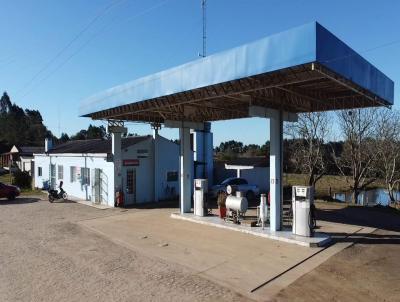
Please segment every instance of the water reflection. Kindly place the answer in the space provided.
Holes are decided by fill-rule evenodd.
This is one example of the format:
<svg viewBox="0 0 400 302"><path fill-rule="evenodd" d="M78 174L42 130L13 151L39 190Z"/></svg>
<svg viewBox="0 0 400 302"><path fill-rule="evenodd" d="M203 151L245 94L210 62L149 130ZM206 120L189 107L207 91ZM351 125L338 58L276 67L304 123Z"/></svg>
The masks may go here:
<svg viewBox="0 0 400 302"><path fill-rule="evenodd" d="M387 190L381 188L372 190L365 191L361 191L358 197L357 203L361 205L372 206L379 204L385 206L389 205L390 201L390 198ZM352 194L351 192L347 192L343 193L334 193L334 199L344 202L351 202ZM395 191L394 196L396 200L400 200L400 191Z"/></svg>

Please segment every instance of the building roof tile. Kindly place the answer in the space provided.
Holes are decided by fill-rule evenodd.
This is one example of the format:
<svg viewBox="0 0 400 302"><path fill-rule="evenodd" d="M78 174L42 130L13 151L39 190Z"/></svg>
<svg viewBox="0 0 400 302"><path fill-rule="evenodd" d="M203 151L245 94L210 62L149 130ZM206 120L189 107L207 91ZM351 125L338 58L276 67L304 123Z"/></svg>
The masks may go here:
<svg viewBox="0 0 400 302"><path fill-rule="evenodd" d="M112 153L112 148L111 139L92 139L88 140L74 140L55 146L47 153L52 154L75 153L81 154L84 153ZM122 138L121 144L122 150L128 147L139 143L152 137L148 135L146 136L138 136L132 137Z"/></svg>

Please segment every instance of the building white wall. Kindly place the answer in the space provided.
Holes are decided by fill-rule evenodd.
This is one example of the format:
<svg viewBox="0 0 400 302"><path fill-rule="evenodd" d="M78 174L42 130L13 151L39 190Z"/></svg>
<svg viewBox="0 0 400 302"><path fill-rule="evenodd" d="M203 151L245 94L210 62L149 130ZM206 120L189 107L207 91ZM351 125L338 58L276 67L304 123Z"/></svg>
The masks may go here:
<svg viewBox="0 0 400 302"><path fill-rule="evenodd" d="M107 187L107 205L114 206L114 192L112 179L114 175L113 164L114 163L106 161L106 156L91 156L79 154L69 156L67 155L44 155L35 155L35 187L43 188L50 184L50 164L56 164L56 181L58 186L61 180L63 180L63 188L69 196L90 201L94 201L92 186L94 182L93 175L93 170L97 168L101 169L108 176ZM71 167L76 167L79 174L80 168L89 168L91 171L89 184L82 184L82 178L78 179L74 182L71 182ZM60 165L63 166L63 179L60 179L58 174L58 169ZM38 170L40 166L42 169L42 176L39 176Z"/></svg>
<svg viewBox="0 0 400 302"><path fill-rule="evenodd" d="M175 197L179 194L179 147L180 146L161 136L156 135L154 140L151 138L134 145L125 150L122 150L122 160L137 159L140 165L134 166L123 166L123 186L125 193L127 184L126 177L128 169L136 169L136 203L142 203L155 201L155 190L157 190L158 200L164 200ZM178 173L178 180L167 182L167 174L174 171ZM147 158L140 158L144 154L137 151L148 150L147 154ZM128 206L131 202L127 194L125 201ZM155 158L154 150L157 145L157 155Z"/></svg>
<svg viewBox="0 0 400 302"><path fill-rule="evenodd" d="M150 137L149 139L141 142L122 150L122 160L138 160L139 164L136 166L122 166L122 185L124 192L124 201L125 205L130 205L135 203L139 203L152 202L154 199L154 188L153 155L153 145L152 140ZM132 199L132 196L127 195L127 171L133 168L136 172L136 201ZM138 150L148 150L146 158L140 158L140 156L143 156L143 153L138 153Z"/></svg>
<svg viewBox="0 0 400 302"><path fill-rule="evenodd" d="M124 199L125 205L131 205L134 203L140 203L151 202L155 200L155 187L157 190L159 200L164 200L172 198L176 198L179 194L179 145L174 143L163 137L156 135L158 154L154 162L154 150L155 140L150 138L120 151L123 163L122 167L122 188L124 192ZM114 198L115 196L113 179L114 175L114 163L106 161L106 155L94 155L76 154L72 155L60 154L36 154L34 158L35 162L35 168L34 175L35 187L43 188L50 184L50 164L56 164L56 181L58 186L60 180L58 177L58 165L62 165L64 170L63 181L63 189L71 196L76 198L94 201L92 186L94 179L94 168L102 169L103 173L107 175L108 181L108 194L107 205L114 206ZM70 167L73 166L78 168L85 167L90 169L90 185L82 185L81 179L71 183ZM135 197L127 193L127 172L134 169L136 173L136 190ZM177 172L177 179L174 181L167 181L168 172ZM133 166L127 166L123 164L127 160L138 160L138 164ZM38 171L39 167L43 169L40 177Z"/></svg>
<svg viewBox="0 0 400 302"><path fill-rule="evenodd" d="M165 200L175 198L179 195L179 154L180 150L179 145L174 143L167 139L161 136L157 135L155 144L157 145L158 150L158 154L155 169L157 173L155 173L158 195L160 200ZM167 176L169 172L177 172L177 177L176 181L168 181Z"/></svg>
<svg viewBox="0 0 400 302"><path fill-rule="evenodd" d="M269 192L269 182L270 184L269 175L269 167L256 167L248 170L241 170L241 177L247 180L251 184L256 184L260 189L260 193ZM215 169L214 174L216 183L220 183L227 178L232 177L237 177L237 170L229 169L225 169L225 164L218 163L214 165Z"/></svg>
<svg viewBox="0 0 400 302"><path fill-rule="evenodd" d="M49 168L50 162L50 157L43 154L44 155L34 155L35 166L34 181L34 187L42 189L42 188L46 189L47 188L49 184L50 174ZM38 168L41 167L42 171L42 175L40 176L39 177Z"/></svg>
<svg viewBox="0 0 400 302"><path fill-rule="evenodd" d="M269 182L270 184L269 175L269 167L255 167L254 169L246 170L242 170L241 173L241 177L247 180L249 182L248 183L257 185L260 189L260 192L268 192L269 190Z"/></svg>
<svg viewBox="0 0 400 302"><path fill-rule="evenodd" d="M17 163L17 164L21 171L30 172L31 172L31 169L33 158L29 157L20 157L20 159Z"/></svg>

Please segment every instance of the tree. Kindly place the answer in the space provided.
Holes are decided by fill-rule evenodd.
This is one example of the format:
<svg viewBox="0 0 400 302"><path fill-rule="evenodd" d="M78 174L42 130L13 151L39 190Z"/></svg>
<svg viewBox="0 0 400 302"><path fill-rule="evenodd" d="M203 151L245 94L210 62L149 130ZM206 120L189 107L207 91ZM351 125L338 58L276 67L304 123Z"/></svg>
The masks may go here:
<svg viewBox="0 0 400 302"><path fill-rule="evenodd" d="M394 110L382 109L379 113L378 117L376 141L377 139L376 150L379 155L376 162L376 168L379 172L379 176L383 178L385 182L389 195L391 201L394 202L395 200L394 192L396 185L400 184L400 111Z"/></svg>
<svg viewBox="0 0 400 302"><path fill-rule="evenodd" d="M307 175L309 186L315 186L316 182L327 172L327 150L324 143L329 133L329 115L325 112L318 112L316 113L307 113L299 114L298 121L299 122L286 124L285 131L292 139L292 154L291 158L300 173L303 173Z"/></svg>
<svg viewBox="0 0 400 302"><path fill-rule="evenodd" d="M103 139L106 137L107 133L106 129L103 125L101 126L95 126L90 124L87 130L87 139L96 139L100 138Z"/></svg>
<svg viewBox="0 0 400 302"><path fill-rule="evenodd" d="M71 139L70 138L67 133L61 133L61 135L59 139L60 142L63 143L67 142Z"/></svg>
<svg viewBox="0 0 400 302"><path fill-rule="evenodd" d="M70 139L73 140L78 140L97 139L103 139L107 138L107 134L106 130L104 126L99 126L91 125L90 123L87 130L82 129L74 135L72 135Z"/></svg>
<svg viewBox="0 0 400 302"><path fill-rule="evenodd" d="M232 140L225 142L221 142L219 147L217 147L215 151L216 151L221 158L226 159L230 159L235 158L239 155L243 153L244 146L242 142L240 142L233 140Z"/></svg>
<svg viewBox="0 0 400 302"><path fill-rule="evenodd" d="M3 95L0 100L0 114L6 114L10 109L12 104L11 103L10 97L8 96L7 92L4 92Z"/></svg>
<svg viewBox="0 0 400 302"><path fill-rule="evenodd" d="M234 153L239 154L243 152L243 144L244 143L233 140L232 140L225 142L221 142L220 147L219 145L220 152L227 153Z"/></svg>
<svg viewBox="0 0 400 302"><path fill-rule="evenodd" d="M10 98L5 91L0 100L0 141L3 141L10 145L42 145L45 137L52 137L51 132L44 126L42 117L39 111L35 110L24 109L11 102Z"/></svg>
<svg viewBox="0 0 400 302"><path fill-rule="evenodd" d="M352 192L352 202L356 204L360 191L364 189L376 179L376 171L374 168L374 164L377 157L376 144L374 138L376 131L376 124L377 109L355 109L357 110L341 111L338 114L339 125L345 140L341 155L334 154L335 162L340 172L345 178Z"/></svg>
<svg viewBox="0 0 400 302"><path fill-rule="evenodd" d="M246 157L250 157L263 155L260 146L256 144L248 144L250 145L245 145L243 148L243 155Z"/></svg>

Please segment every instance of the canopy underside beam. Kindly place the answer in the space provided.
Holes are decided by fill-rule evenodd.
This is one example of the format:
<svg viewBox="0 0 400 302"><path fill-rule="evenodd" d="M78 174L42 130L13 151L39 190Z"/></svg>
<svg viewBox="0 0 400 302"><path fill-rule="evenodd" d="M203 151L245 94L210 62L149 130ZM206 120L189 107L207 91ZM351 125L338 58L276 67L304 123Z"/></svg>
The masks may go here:
<svg viewBox="0 0 400 302"><path fill-rule="evenodd" d="M299 113L304 112L323 111L367 107L380 106L385 103L375 95L366 90L361 88L350 81L340 77L320 64L310 63L277 71L205 87L121 106L87 115L94 119L109 119L162 123L166 120L183 120L197 122L212 121L244 118L248 117L249 106L257 106Z"/></svg>

